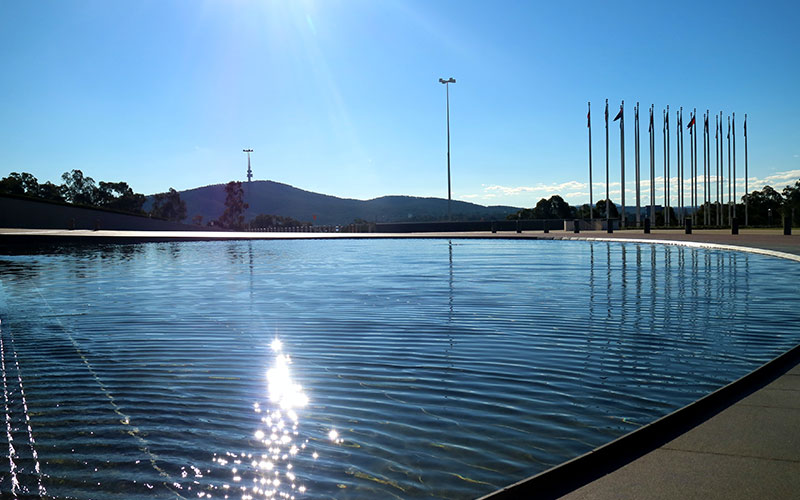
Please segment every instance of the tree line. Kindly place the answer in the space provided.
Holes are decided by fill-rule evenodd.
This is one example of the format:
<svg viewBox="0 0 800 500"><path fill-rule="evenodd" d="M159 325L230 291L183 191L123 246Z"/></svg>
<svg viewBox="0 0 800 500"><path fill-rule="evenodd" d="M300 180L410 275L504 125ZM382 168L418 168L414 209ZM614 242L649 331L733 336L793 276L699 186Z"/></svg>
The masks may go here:
<svg viewBox="0 0 800 500"><path fill-rule="evenodd" d="M148 212L143 209L146 199L145 195L134 192L126 182L97 182L76 169L61 175L63 184L57 185L50 182L40 183L34 175L26 172L21 173L13 172L0 180L0 193L24 196L63 203L108 209L139 215L143 215L178 222L187 218L187 209L185 201L181 200L179 192L172 188L166 192L153 195L153 205ZM250 207L244 201L244 194L241 182L231 181L225 185L226 196L224 212L215 220L207 221L206 225L237 230L278 226L298 226L311 225L311 222L301 222L289 217L264 214L259 214L248 223L245 222L245 210ZM203 216L195 215L191 221L196 225L203 225Z"/></svg>
<svg viewBox="0 0 800 500"><path fill-rule="evenodd" d="M796 222L795 215L800 216L800 179L792 185L788 185L780 192L768 185L761 189L742 196L741 202L735 205L736 217L743 223L745 212L745 204L747 204L748 218L751 226L762 226L781 225L783 216L791 216ZM523 219L591 219L589 204L584 204L580 206L570 206L560 195L554 195L547 199L543 198L532 208L524 208L506 217L510 220ZM606 218L606 199L596 202L593 214L595 218ZM611 200L609 217L613 219L619 218L619 212L615 203ZM655 225L664 225L663 208L656 212ZM706 206L700 206L697 212L698 218L702 220ZM673 208L669 207L671 221L678 221ZM716 204L711 203L710 210L713 218L716 211ZM727 209L723 204L723 210Z"/></svg>
<svg viewBox="0 0 800 500"><path fill-rule="evenodd" d="M76 169L62 174L62 184L58 185L49 182L39 183L35 176L26 172L21 173L13 172L0 180L0 193L25 196L63 203L108 209L176 221L186 219L186 205L180 198L179 193L172 188L166 193L155 194L152 208L147 212L143 209L146 199L145 195L134 192L126 182L97 182L92 178L83 174L81 170Z"/></svg>

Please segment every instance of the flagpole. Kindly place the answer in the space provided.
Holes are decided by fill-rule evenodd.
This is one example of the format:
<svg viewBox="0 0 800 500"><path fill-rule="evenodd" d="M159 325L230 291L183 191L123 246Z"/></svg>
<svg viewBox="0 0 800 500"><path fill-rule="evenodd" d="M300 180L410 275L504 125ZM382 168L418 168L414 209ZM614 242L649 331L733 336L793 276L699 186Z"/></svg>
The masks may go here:
<svg viewBox="0 0 800 500"><path fill-rule="evenodd" d="M690 197L689 202L692 207L694 206L694 174L695 166L694 162L693 145L693 138L696 134L694 133L694 129L692 125L693 116L691 111L689 111L690 119L690 124L689 128L690 136L690 171L689 175L690 187ZM692 212L691 218L694 224L694 212ZM687 217L688 215L688 206L687 208Z"/></svg>
<svg viewBox="0 0 800 500"><path fill-rule="evenodd" d="M687 208L685 196L685 189L686 187L685 182L686 178L685 167L685 139L684 128L682 118L682 106L680 109L680 125L679 129L680 133L680 147L681 157L680 161L681 165L681 219L678 225L683 225L687 214ZM690 144L690 156L691 154L691 142Z"/></svg>
<svg viewBox="0 0 800 500"><path fill-rule="evenodd" d="M680 133L680 152L681 156L680 160L681 166L681 219L678 224L682 226L687 215L687 209L685 195L685 182L686 178L685 167L685 141L684 128L682 118L682 106L680 109L680 125L679 129Z"/></svg>
<svg viewBox="0 0 800 500"><path fill-rule="evenodd" d="M721 110L718 116L719 155L719 170L720 174L719 179L719 189L720 193L719 198L719 205L720 217L722 226L725 226L725 211L723 207L725 196L725 176L724 153L723 121L723 114Z"/></svg>
<svg viewBox="0 0 800 500"><path fill-rule="evenodd" d="M719 161L719 118L715 112L714 114L714 171L717 175L717 182L715 182L716 192L717 198L715 203L717 215L717 226L721 225L720 217L722 210L719 203L719 190L721 179L720 180Z"/></svg>
<svg viewBox="0 0 800 500"><path fill-rule="evenodd" d="M666 125L667 111L662 109L662 143L663 165L663 171L664 173L663 178L664 184L663 221L665 226L668 226L667 209L667 203L669 195L669 187L667 161L667 140Z"/></svg>
<svg viewBox="0 0 800 500"><path fill-rule="evenodd" d="M694 153L694 174L692 178L694 181L694 201L692 209L692 221L697 225L697 207L700 206L700 200L697 195L698 173L700 169L700 165L697 161L697 107L692 112L692 120L694 120L694 124L692 126L692 131L694 134L692 137L693 144L692 145L692 149Z"/></svg>
<svg viewBox="0 0 800 500"><path fill-rule="evenodd" d="M679 200L678 198L679 217L678 226L682 224L685 217L684 209L685 205L685 182L684 178L685 172L685 163L683 134L682 115L682 107L680 107L678 116L677 118L678 122L676 130L676 139L678 143L678 192Z"/></svg>
<svg viewBox="0 0 800 500"><path fill-rule="evenodd" d="M653 116L654 110L654 104L651 104L650 113L649 137L650 141L650 209L649 216L651 220L651 224L654 226L656 221L655 216L655 137Z"/></svg>
<svg viewBox="0 0 800 500"><path fill-rule="evenodd" d="M733 151L733 175L732 179L733 185L733 213L734 218L737 218L737 202L735 181L736 169L736 155L735 132L735 111L732 114L732 129Z"/></svg>
<svg viewBox="0 0 800 500"><path fill-rule="evenodd" d="M693 210L692 214L693 224L697 224L697 218L696 216L699 205L698 192L698 176L699 166L697 158L697 141L696 108L693 108L693 124L692 128L693 134L692 139L693 143L691 147L693 152Z"/></svg>
<svg viewBox="0 0 800 500"><path fill-rule="evenodd" d="M640 154L639 131L639 102L637 102L635 108L635 175L636 197L636 224L638 228L641 224L640 213L641 212L640 205Z"/></svg>
<svg viewBox="0 0 800 500"><path fill-rule="evenodd" d="M592 173L592 150L591 127L591 120L590 116L591 110L591 104L592 103L588 102L587 125L588 129L589 149L589 189L590 201L589 205L590 211L590 220L593 219L593 196Z"/></svg>
<svg viewBox="0 0 800 500"><path fill-rule="evenodd" d="M669 225L670 221L669 219L670 209L670 196L669 189L671 180L670 177L670 148L669 125L669 105L667 105L665 115L665 127L666 149L666 166L665 189L665 225Z"/></svg>
<svg viewBox="0 0 800 500"><path fill-rule="evenodd" d="M707 220L708 216L707 201L707 194L706 192L708 184L707 173L707 162L706 156L707 152L706 145L706 137L707 127L706 114L704 113L702 145L703 143L703 169L702 173L703 185L703 220L702 224L706 226L708 225Z"/></svg>
<svg viewBox="0 0 800 500"><path fill-rule="evenodd" d="M695 207L697 206L694 199L695 191L694 184L696 179L695 176L697 166L695 162L693 141L697 136L697 132L694 127L695 123L695 118L691 111L689 111L689 191L689 203L692 208L692 224L696 223L694 211Z"/></svg>
<svg viewBox="0 0 800 500"><path fill-rule="evenodd" d="M677 206L677 211L676 215L678 218L677 222L679 226L682 219L681 202L681 173L680 154L681 150L680 143L680 116L677 110L676 112L676 170L677 192L676 191L677 199L676 198Z"/></svg>
<svg viewBox="0 0 800 500"><path fill-rule="evenodd" d="M745 114L744 125L744 137L745 145L744 149L745 155L745 226L749 226L748 213L748 200L749 196L748 179L748 153L747 126L747 114Z"/></svg>
<svg viewBox="0 0 800 500"><path fill-rule="evenodd" d="M621 218L620 229L624 228L626 224L625 188L625 158L624 135L624 101L622 99L620 109L620 144L621 166Z"/></svg>
<svg viewBox="0 0 800 500"><path fill-rule="evenodd" d="M707 200L708 212L707 225L711 226L712 222L711 202L712 196L712 185L711 178L712 180L710 160L710 109L707 109L706 114L705 129L706 127L706 141L707 171L707 180L708 184L707 195Z"/></svg>
<svg viewBox="0 0 800 500"><path fill-rule="evenodd" d="M609 183L609 143L608 120L608 99L606 99L605 106L605 131L606 153L606 210L607 230L610 230L611 226L610 215L610 206Z"/></svg>
<svg viewBox="0 0 800 500"><path fill-rule="evenodd" d="M732 215L731 202L732 198L731 173L731 137L730 133L731 129L731 123L730 116L728 116L728 131L727 135L728 153L728 216L729 224L732 224Z"/></svg>
<svg viewBox="0 0 800 500"><path fill-rule="evenodd" d="M702 141L703 145L703 195L704 199L703 206L704 211L703 224L704 226L708 226L708 193L707 193L709 178L708 180L707 145L707 113L704 113L703 119L704 117L703 137Z"/></svg>
<svg viewBox="0 0 800 500"><path fill-rule="evenodd" d="M711 203L712 191L710 157L710 109L707 109L706 114L706 121L705 125L706 131L707 163L708 164L707 171L708 187L707 191L707 195L708 216L707 223L710 227L712 223Z"/></svg>
<svg viewBox="0 0 800 500"><path fill-rule="evenodd" d="M710 151L708 119L709 111L707 110L704 115L704 184L704 224L709 227L711 223L710 210Z"/></svg>

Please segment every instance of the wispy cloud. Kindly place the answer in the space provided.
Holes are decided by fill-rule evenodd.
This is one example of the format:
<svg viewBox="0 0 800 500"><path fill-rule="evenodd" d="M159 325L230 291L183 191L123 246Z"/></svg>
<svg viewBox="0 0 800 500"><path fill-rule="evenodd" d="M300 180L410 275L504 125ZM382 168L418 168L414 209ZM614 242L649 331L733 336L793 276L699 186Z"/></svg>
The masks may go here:
<svg viewBox="0 0 800 500"><path fill-rule="evenodd" d="M800 169L788 170L790 171L778 172L767 176L762 179L754 177L749 177L749 183L752 185L756 185L760 188L764 185L770 185L774 187L780 186L781 188L785 184L792 183L800 178Z"/></svg>
<svg viewBox="0 0 800 500"><path fill-rule="evenodd" d="M531 193L537 194L542 193L560 194L566 190L586 188L587 184L575 181L568 181L568 182L552 184L540 184L533 186L512 186L490 185L484 187L484 192L498 192L507 196L512 196Z"/></svg>
<svg viewBox="0 0 800 500"><path fill-rule="evenodd" d="M480 200L501 199L508 203L533 204L541 198L547 198L553 195L559 195L572 204L581 204L589 201L589 186L588 182L569 181L560 183L515 186L494 185L483 185L483 192L459 196L463 199ZM787 184L792 184L800 178L800 169L796 169L772 173L764 177L749 176L746 183L744 176L738 175L734 182L737 198L744 194L746 185L749 191L759 190L768 184L779 191ZM640 179L640 204L650 204L650 187L651 183L649 179ZM657 203L663 203L664 195L664 176L657 176L654 181L654 192ZM678 201L677 190L680 179L676 175L668 180L671 204L675 205ZM605 197L606 183L595 181L592 185L592 197L595 202ZM621 182L615 181L609 183L609 195L616 203L621 201ZM625 187L626 205L634 205L636 193L634 181L628 181ZM689 202L691 187L690 178L684 178L684 192L687 204ZM704 182L701 176L697 183L698 201L703 202ZM711 199L716 198L717 178L713 175L710 179L711 187ZM723 176L723 198L727 198L729 180Z"/></svg>

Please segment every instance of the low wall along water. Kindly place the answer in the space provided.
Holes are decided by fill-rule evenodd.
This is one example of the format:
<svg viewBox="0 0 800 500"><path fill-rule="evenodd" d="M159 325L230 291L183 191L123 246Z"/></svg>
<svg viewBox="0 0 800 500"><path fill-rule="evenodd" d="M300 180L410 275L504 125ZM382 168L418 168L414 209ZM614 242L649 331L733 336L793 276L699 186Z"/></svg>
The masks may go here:
<svg viewBox="0 0 800 500"><path fill-rule="evenodd" d="M44 200L38 200L4 195L0 195L0 227L7 228L66 229L83 229L146 230L208 230L213 228L195 226L191 225L97 208L73 206Z"/></svg>

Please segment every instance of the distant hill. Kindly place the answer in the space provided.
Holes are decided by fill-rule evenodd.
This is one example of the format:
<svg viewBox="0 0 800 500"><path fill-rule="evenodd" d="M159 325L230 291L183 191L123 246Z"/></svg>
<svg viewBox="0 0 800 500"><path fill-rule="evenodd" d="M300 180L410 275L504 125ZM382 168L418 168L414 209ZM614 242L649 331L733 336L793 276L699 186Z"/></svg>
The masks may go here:
<svg viewBox="0 0 800 500"><path fill-rule="evenodd" d="M254 181L249 184L243 181L245 200L250 206L246 213L246 221L260 214L287 216L302 221L310 221L317 225L343 225L361 219L371 222L403 222L445 220L447 216L447 200L439 198L425 198L406 196L386 196L369 200L345 199L302 190L289 185L270 181ZM179 192L182 200L187 203L187 223L196 215L202 215L204 223L217 218L223 213L225 197L224 184L217 184ZM508 214L516 212L518 208L507 206L485 206L454 200L452 204L453 220L504 219ZM144 205L148 210L152 203L152 194Z"/></svg>

